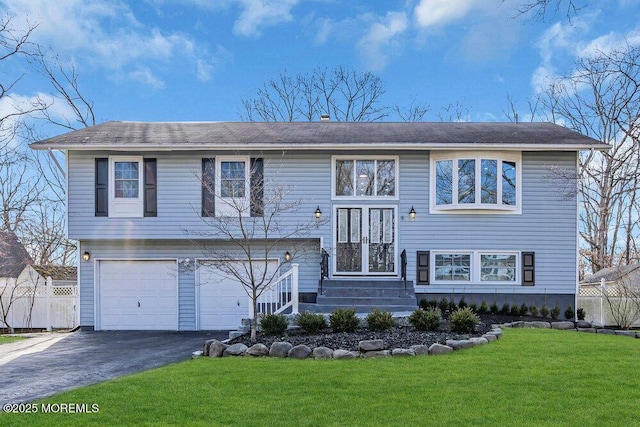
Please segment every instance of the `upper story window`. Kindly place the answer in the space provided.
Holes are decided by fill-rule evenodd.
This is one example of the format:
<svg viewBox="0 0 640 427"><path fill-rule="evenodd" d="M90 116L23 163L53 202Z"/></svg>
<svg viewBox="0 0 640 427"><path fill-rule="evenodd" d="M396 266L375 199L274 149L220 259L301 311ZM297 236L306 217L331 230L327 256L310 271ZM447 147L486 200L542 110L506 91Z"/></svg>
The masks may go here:
<svg viewBox="0 0 640 427"><path fill-rule="evenodd" d="M142 157L118 156L113 156L109 158L110 164L110 178L109 216L114 217L143 217L143 199L141 190L143 186L143 161Z"/></svg>
<svg viewBox="0 0 640 427"><path fill-rule="evenodd" d="M520 213L521 209L520 197L521 189L521 157L519 153L488 152L484 153L450 152L446 153L432 153L431 172L431 212L454 210L480 209L504 211Z"/></svg>
<svg viewBox="0 0 640 427"><path fill-rule="evenodd" d="M333 180L333 196L337 198L397 198L397 171L398 158L358 157L334 157L332 170Z"/></svg>

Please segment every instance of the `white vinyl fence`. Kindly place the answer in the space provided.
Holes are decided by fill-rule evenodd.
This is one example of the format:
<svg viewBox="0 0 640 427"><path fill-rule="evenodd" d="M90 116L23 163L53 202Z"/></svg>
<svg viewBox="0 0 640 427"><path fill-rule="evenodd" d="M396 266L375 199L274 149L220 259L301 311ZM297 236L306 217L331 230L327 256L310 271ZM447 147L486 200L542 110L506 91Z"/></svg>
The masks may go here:
<svg viewBox="0 0 640 427"><path fill-rule="evenodd" d="M577 307L585 309L585 320L598 324L608 326L615 326L616 322L611 313L611 309L606 299L603 295L603 290L602 285L580 285L577 300ZM615 295L616 287L608 287L607 291L613 301L622 298ZM640 320L635 322L632 326L636 327L640 327Z"/></svg>
<svg viewBox="0 0 640 427"><path fill-rule="evenodd" d="M54 282L47 278L46 285L19 284L13 290L10 282L4 289L0 288L0 292L4 308L8 306L11 298L13 300L8 313L7 320L10 326L16 329L71 329L78 325L78 295L76 281L58 281ZM7 327L0 318L0 327Z"/></svg>

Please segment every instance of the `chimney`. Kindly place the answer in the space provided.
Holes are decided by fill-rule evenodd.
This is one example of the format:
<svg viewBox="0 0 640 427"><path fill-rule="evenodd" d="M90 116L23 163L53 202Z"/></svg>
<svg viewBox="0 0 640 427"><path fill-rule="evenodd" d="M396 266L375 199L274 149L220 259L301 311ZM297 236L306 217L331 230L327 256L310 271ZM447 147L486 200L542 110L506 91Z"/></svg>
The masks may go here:
<svg viewBox="0 0 640 427"><path fill-rule="evenodd" d="M321 114L320 119L321 117L321 122L329 122L330 120L330 115L328 114Z"/></svg>

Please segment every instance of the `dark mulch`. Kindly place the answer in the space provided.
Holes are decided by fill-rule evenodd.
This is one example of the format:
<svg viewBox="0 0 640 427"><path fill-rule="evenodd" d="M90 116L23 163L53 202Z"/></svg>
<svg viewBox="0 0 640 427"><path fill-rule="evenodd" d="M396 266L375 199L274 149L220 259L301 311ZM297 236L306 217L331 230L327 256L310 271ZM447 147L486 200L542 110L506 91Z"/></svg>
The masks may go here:
<svg viewBox="0 0 640 427"><path fill-rule="evenodd" d="M477 328L476 334L464 336L448 332L448 326L445 319L441 332L429 332L417 331L410 326L396 327L392 330L379 332L361 329L351 333L333 333L328 329L319 334L309 336L298 329L291 329L281 336L269 336L258 333L256 341L270 347L273 342L285 341L295 345L305 344L311 348L323 346L334 349L358 350L358 343L363 340L383 339L389 348L408 348L412 345L420 344L429 346L435 343L443 344L450 339L463 339L472 336L480 336L491 329L491 324L499 324L521 320L527 321L543 319L538 317L518 317L486 314L488 315L480 315L481 321ZM229 344L242 343L248 346L255 344L250 341L250 336L247 334L229 341Z"/></svg>

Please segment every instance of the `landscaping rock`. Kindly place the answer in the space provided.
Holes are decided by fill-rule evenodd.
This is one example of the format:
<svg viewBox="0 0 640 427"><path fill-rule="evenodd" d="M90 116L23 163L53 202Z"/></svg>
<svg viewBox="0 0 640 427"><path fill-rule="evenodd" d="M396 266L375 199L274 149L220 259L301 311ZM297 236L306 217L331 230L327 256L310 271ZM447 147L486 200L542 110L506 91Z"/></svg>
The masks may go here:
<svg viewBox="0 0 640 427"><path fill-rule="evenodd" d="M528 327L533 328L537 328L546 329L551 328L551 324L549 322L541 321L532 321L530 322L525 322L525 326Z"/></svg>
<svg viewBox="0 0 640 427"><path fill-rule="evenodd" d="M249 348L245 345L241 343L231 345L224 350L223 355L224 357L233 356L244 356L244 355L248 349Z"/></svg>
<svg viewBox="0 0 640 427"><path fill-rule="evenodd" d="M246 355L257 357L261 357L268 356L269 354L269 350L265 345L261 343L257 343L247 349Z"/></svg>
<svg viewBox="0 0 640 427"><path fill-rule="evenodd" d="M245 334L247 332L245 331L238 330L234 331L230 331L229 334L229 340L232 340Z"/></svg>
<svg viewBox="0 0 640 427"><path fill-rule="evenodd" d="M375 339L377 340L364 340L359 342L359 350L363 352L370 351L375 351L382 350L386 349L386 346L383 340L379 339Z"/></svg>
<svg viewBox="0 0 640 427"><path fill-rule="evenodd" d="M205 356L209 356L209 351L211 344L218 340L212 339L205 341L203 349L203 355Z"/></svg>
<svg viewBox="0 0 640 427"><path fill-rule="evenodd" d="M552 322L551 325L552 329L565 330L575 329L575 325L573 322L569 321L559 321L557 322Z"/></svg>
<svg viewBox="0 0 640 427"><path fill-rule="evenodd" d="M209 357L222 357L224 352L229 346L217 340L211 340L214 341L210 343L209 348Z"/></svg>
<svg viewBox="0 0 640 427"><path fill-rule="evenodd" d="M576 327L579 328L592 328L592 323L584 320L578 320L576 323Z"/></svg>
<svg viewBox="0 0 640 427"><path fill-rule="evenodd" d="M453 352L453 348L448 346L437 343L433 343L429 348L429 354L432 355L439 355L448 354Z"/></svg>
<svg viewBox="0 0 640 427"><path fill-rule="evenodd" d="M515 321L508 324L513 328L520 328L525 327L525 322L523 321Z"/></svg>
<svg viewBox="0 0 640 427"><path fill-rule="evenodd" d="M304 359L308 358L312 351L307 345L299 345L292 347L288 352L288 357L298 359Z"/></svg>
<svg viewBox="0 0 640 427"><path fill-rule="evenodd" d="M269 356L274 357L287 358L289 350L294 347L291 343L285 342L274 342L271 346L269 350Z"/></svg>
<svg viewBox="0 0 640 427"><path fill-rule="evenodd" d="M502 335L503 333L502 329L498 328L493 328L493 329L485 334L486 335L492 335L497 336L495 337L499 339Z"/></svg>
<svg viewBox="0 0 640 427"><path fill-rule="evenodd" d="M333 357L333 353L334 353L333 349L326 347L317 347L315 348L314 348L312 353L314 358L317 359L329 359Z"/></svg>
<svg viewBox="0 0 640 427"><path fill-rule="evenodd" d="M494 335L489 334L485 334L484 336L483 334L483 338L485 338L488 342L492 342L497 340L497 337Z"/></svg>
<svg viewBox="0 0 640 427"><path fill-rule="evenodd" d="M634 337L635 339L636 333L635 331L627 330L615 330L615 335Z"/></svg>
<svg viewBox="0 0 640 427"><path fill-rule="evenodd" d="M468 340L446 340L446 345L454 349L454 350L458 350L472 347L475 345L472 341Z"/></svg>
<svg viewBox="0 0 640 427"><path fill-rule="evenodd" d="M413 350L416 355L428 355L429 353L429 347L425 345L420 344L418 345L413 345L409 348L412 350Z"/></svg>
<svg viewBox="0 0 640 427"><path fill-rule="evenodd" d="M366 358L372 358L387 357L391 355L391 352L388 350L379 350L375 351L369 351L361 353L361 357Z"/></svg>
<svg viewBox="0 0 640 427"><path fill-rule="evenodd" d="M603 334L614 335L615 333L615 331L611 329L598 329L595 331L599 334Z"/></svg>
<svg viewBox="0 0 640 427"><path fill-rule="evenodd" d="M401 357L416 356L415 352L411 349L403 348L396 348L391 351L392 356L395 357Z"/></svg>
<svg viewBox="0 0 640 427"><path fill-rule="evenodd" d="M468 339L470 341L476 345L483 345L488 343L489 342L486 338L482 337L473 337Z"/></svg>
<svg viewBox="0 0 640 427"><path fill-rule="evenodd" d="M577 331L580 332L591 333L595 333L596 331L596 329L594 328L577 328Z"/></svg>
<svg viewBox="0 0 640 427"><path fill-rule="evenodd" d="M336 359L353 359L357 357L357 353L356 353L352 351L342 349L338 349L333 352L333 358Z"/></svg>

